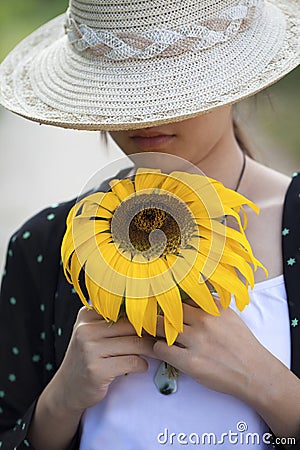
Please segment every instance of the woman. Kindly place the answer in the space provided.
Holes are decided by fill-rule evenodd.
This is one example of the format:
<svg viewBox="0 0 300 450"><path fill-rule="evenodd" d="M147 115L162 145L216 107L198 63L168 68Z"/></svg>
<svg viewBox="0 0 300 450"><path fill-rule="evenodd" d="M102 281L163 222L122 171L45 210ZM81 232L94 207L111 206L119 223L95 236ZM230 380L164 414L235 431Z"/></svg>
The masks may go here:
<svg viewBox="0 0 300 450"><path fill-rule="evenodd" d="M270 2L229 0L221 3L214 0L144 3L133 1L107 3L86 1L71 1L65 25L66 36L62 36L65 18L59 17L25 40L4 62L0 69L2 103L11 110L35 121L71 128L107 130L127 155L150 151L184 157L205 173L244 195L260 207L261 215L248 214L247 235L255 255L268 269L269 281L258 270L249 306L240 314L233 307L222 311L220 317L214 317L190 304L184 305L184 331L170 348L163 340L164 332L159 318L157 339L147 336L138 339L128 320L119 321L111 327L96 313L80 307L80 302L65 280L59 261L66 216L74 202L45 210L26 223L11 240L1 297L1 361L5 361L1 394L3 416L1 441L3 448L63 449L67 448L146 449L169 445L177 449L184 445L218 445L261 448L292 443L300 438L300 381L296 375L295 354L291 355L290 319L295 343L297 317L289 316L287 297L283 273L287 267L298 268L299 254L291 253L283 260L281 254L282 234L295 243L292 225L282 228L282 215L287 192L299 191L299 177L289 178L263 166L243 154L234 133L231 104L257 92L280 78L298 65L299 4L295 1ZM161 359L181 370L178 393L161 397L152 380Z"/></svg>

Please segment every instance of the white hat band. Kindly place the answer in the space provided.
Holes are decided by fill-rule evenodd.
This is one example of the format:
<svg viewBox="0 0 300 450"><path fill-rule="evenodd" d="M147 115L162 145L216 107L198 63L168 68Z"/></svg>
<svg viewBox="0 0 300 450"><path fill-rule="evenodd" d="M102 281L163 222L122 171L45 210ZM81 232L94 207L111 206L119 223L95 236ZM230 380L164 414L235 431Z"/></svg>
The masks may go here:
<svg viewBox="0 0 300 450"><path fill-rule="evenodd" d="M249 28L262 12L263 4L262 0L241 0L238 5L226 9L216 17L199 24L189 24L176 29L154 29L141 33L125 31L116 33L106 30L94 30L85 24L77 24L71 14L71 9L67 11L65 28L69 41L77 52L81 53L88 52L95 56L102 57L112 60L120 61L132 58L139 59L148 59L156 57L168 57L177 56L189 51L197 52L211 48L215 45L229 41L239 33Z"/></svg>

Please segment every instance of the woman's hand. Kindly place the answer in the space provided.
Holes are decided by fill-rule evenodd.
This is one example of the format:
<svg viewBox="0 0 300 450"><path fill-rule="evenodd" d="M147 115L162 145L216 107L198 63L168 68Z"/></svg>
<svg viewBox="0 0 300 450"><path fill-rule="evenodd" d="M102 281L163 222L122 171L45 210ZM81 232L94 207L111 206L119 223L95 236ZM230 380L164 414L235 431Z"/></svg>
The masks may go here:
<svg viewBox="0 0 300 450"><path fill-rule="evenodd" d="M81 308L77 318L66 354L61 366L56 375L56 385L59 389L65 405L70 410L83 412L87 408L101 401L105 396L112 381L118 376L134 372L143 372L147 370L147 362L140 355L153 356L153 345L154 339L150 337L138 337L134 329L127 319L121 318L117 323L109 324L94 311Z"/></svg>
<svg viewBox="0 0 300 450"><path fill-rule="evenodd" d="M156 341L153 348L155 356L169 363L207 387L239 398L254 408L263 418L277 436L300 438L300 380L264 347L259 342L237 314L230 308L225 310L220 307L221 315L217 317L208 314L199 308L184 304L184 328L173 346L168 347L164 339ZM163 324L163 318L160 316L158 323L158 336L164 337Z"/></svg>
<svg viewBox="0 0 300 450"><path fill-rule="evenodd" d="M121 319L111 326L94 311L83 307L79 311L68 348L62 364L39 398L28 435L31 442L37 450L61 450L69 447L71 441L77 430L82 414L86 408L96 404L104 398L112 381L118 376L134 372L143 372L147 370L147 363L142 356L154 357L152 348L155 341L150 337L138 337L128 319Z"/></svg>
<svg viewBox="0 0 300 450"><path fill-rule="evenodd" d="M208 314L199 308L184 304L184 328L177 338L175 345L168 347L164 340L158 340L153 347L155 355L173 365L190 376L198 382L212 389L238 397L243 397L248 387L251 383L251 379L255 374L255 363L258 353L264 352L264 349L238 315L229 308L225 310L220 307L221 315L216 317ZM160 316L158 323L158 336L164 336L163 325L163 320Z"/></svg>

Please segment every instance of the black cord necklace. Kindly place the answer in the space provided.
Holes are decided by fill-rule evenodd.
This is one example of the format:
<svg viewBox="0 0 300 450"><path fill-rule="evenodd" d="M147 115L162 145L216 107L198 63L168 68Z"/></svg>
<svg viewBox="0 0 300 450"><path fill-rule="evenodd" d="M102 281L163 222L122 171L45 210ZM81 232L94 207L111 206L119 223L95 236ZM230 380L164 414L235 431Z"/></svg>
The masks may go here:
<svg viewBox="0 0 300 450"><path fill-rule="evenodd" d="M238 191L239 188L245 172L246 164L246 155L244 151L242 151L243 158L243 162L241 171L235 188L234 191ZM195 163L193 164L197 166L198 166L199 161Z"/></svg>
<svg viewBox="0 0 300 450"><path fill-rule="evenodd" d="M243 163L242 167L237 184L234 190L237 191L238 191L239 188L244 174L245 173L246 163L246 156L245 152L242 152L243 156Z"/></svg>

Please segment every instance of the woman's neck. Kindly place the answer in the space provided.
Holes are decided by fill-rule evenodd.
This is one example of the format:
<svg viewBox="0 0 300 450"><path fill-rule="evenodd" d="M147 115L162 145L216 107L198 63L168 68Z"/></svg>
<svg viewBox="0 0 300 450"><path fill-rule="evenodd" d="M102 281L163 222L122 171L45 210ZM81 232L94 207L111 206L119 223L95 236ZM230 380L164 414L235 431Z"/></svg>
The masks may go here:
<svg viewBox="0 0 300 450"><path fill-rule="evenodd" d="M227 187L235 190L243 168L244 158L243 153L236 140L232 128L225 132L220 139L200 160L193 162L204 174L221 182Z"/></svg>

